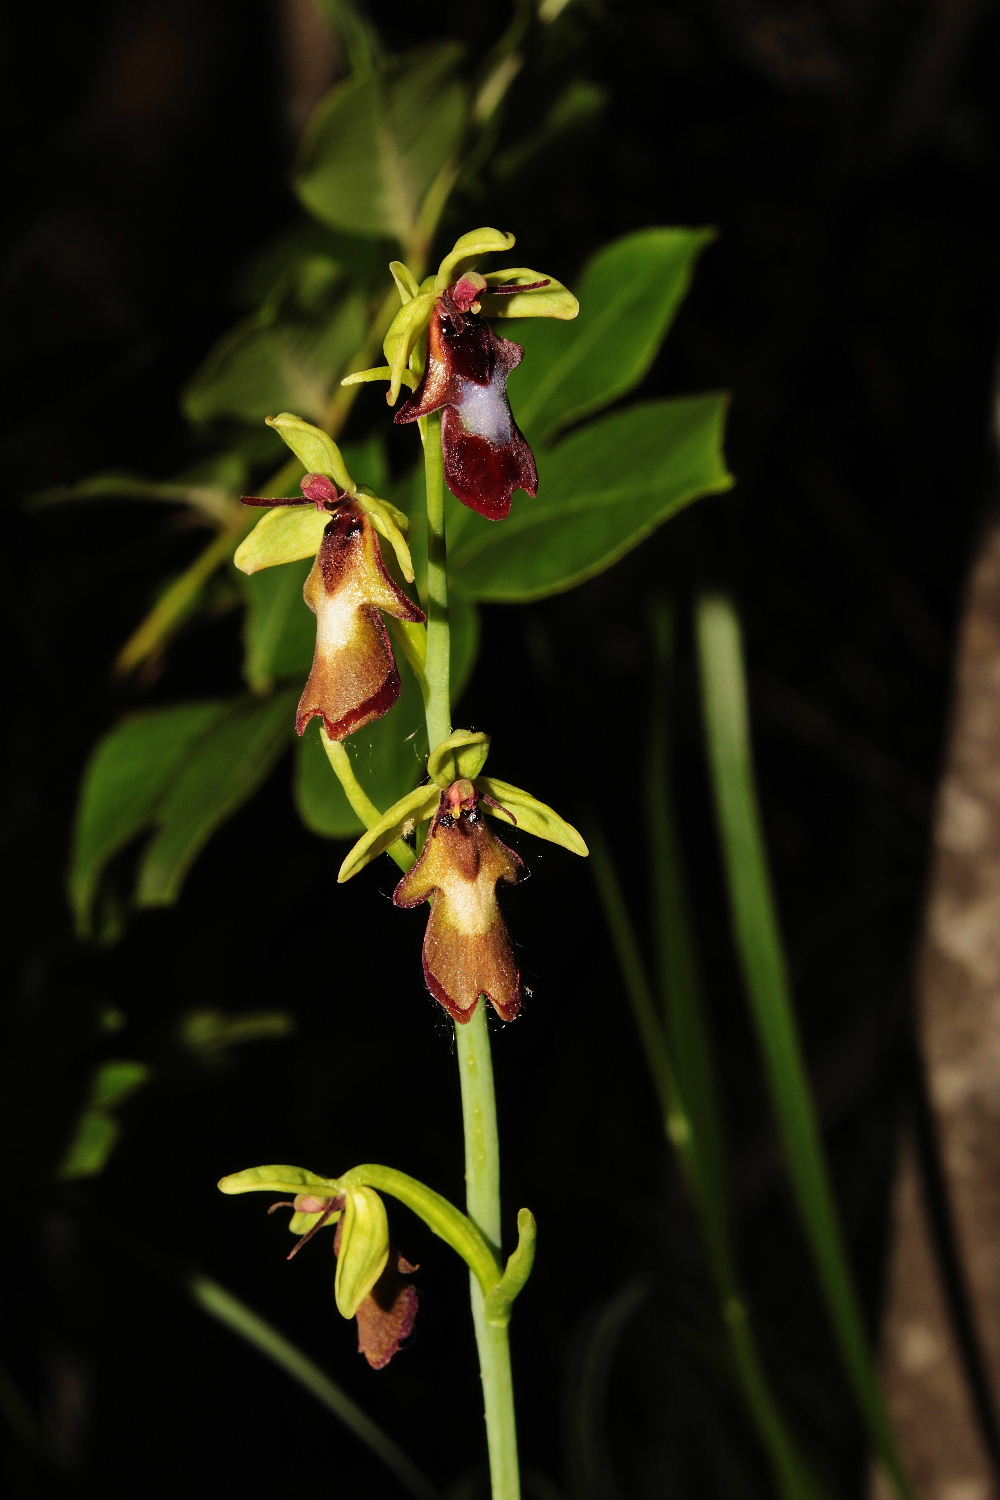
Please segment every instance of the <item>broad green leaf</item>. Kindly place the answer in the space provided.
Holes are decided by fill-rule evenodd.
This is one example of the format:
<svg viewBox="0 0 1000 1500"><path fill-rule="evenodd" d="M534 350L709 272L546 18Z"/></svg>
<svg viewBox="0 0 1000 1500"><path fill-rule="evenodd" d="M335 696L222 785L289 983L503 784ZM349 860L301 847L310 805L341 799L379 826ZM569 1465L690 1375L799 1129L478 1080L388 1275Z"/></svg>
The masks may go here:
<svg viewBox="0 0 1000 1500"><path fill-rule="evenodd" d="M316 218L332 227L371 237L390 236L403 246L411 241L426 192L459 145L467 115L467 92L459 76L463 49L449 43L427 48L339 84L316 109L305 134L295 184L303 203Z"/></svg>
<svg viewBox="0 0 1000 1500"><path fill-rule="evenodd" d="M78 805L69 880L69 894L79 933L89 934L96 885L104 866L151 822L158 801L191 752L191 747L229 711L228 703L216 701L175 706L144 713L119 724L97 745L85 772Z"/></svg>
<svg viewBox="0 0 1000 1500"><path fill-rule="evenodd" d="M440 795L437 785L424 785L410 791L390 807L355 844L343 861L338 874L338 883L344 883L385 852L405 834L411 826L430 818L436 809Z"/></svg>
<svg viewBox="0 0 1000 1500"><path fill-rule="evenodd" d="M497 802L513 816L519 829L532 835L557 844L581 856L588 855L587 845L577 829L560 817L553 809L522 789L493 777L480 776L477 783L479 789ZM488 812L495 815L498 810L487 807Z"/></svg>
<svg viewBox="0 0 1000 1500"><path fill-rule="evenodd" d="M572 326L535 320L516 333L525 350L525 360L509 381L512 404L520 426L534 443L546 440L563 427L610 404L633 389L648 371L690 282L697 257L712 238L711 230L649 228L623 237L598 252L586 265L576 288L581 310Z"/></svg>
<svg viewBox="0 0 1000 1500"><path fill-rule="evenodd" d="M426 746L421 697L409 669L397 651L397 662L404 685L401 698L385 717L344 741L359 782L378 809L388 808L423 778ZM295 802L302 821L313 832L331 838L356 838L364 829L345 796L323 750L318 729L310 727L298 742L295 775Z"/></svg>
<svg viewBox="0 0 1000 1500"><path fill-rule="evenodd" d="M196 424L226 417L249 422L263 421L270 413L291 409L321 423L340 375L348 369L364 337L366 313L364 297L341 278L339 270L331 267L331 280L324 308L285 305L261 311L240 323L220 340L186 387L182 399L185 414Z"/></svg>
<svg viewBox="0 0 1000 1500"><path fill-rule="evenodd" d="M342 1224L335 1279L335 1300L339 1311L344 1318L354 1317L361 1303L369 1296L387 1264L390 1248L388 1218L380 1196L369 1187L351 1187L348 1192Z"/></svg>
<svg viewBox="0 0 1000 1500"><path fill-rule="evenodd" d="M140 866L137 897L140 906L168 905L176 900L191 864L214 831L250 797L265 779L289 740L296 693L287 691L270 698L239 701L195 743L171 779L154 814L158 828L144 852Z"/></svg>
<svg viewBox="0 0 1000 1500"><path fill-rule="evenodd" d="M247 605L244 621L244 672L248 685L256 692L266 692L277 678L298 676L304 685L312 659L316 626L315 617L303 600L303 587L312 562L264 570L240 581Z"/></svg>
<svg viewBox="0 0 1000 1500"><path fill-rule="evenodd" d="M541 598L567 589L609 567L672 515L699 496L726 490L733 483L723 461L722 442L726 397L718 393L637 405L599 420L566 437L555 449L539 455L539 498L517 497L511 517L498 525L467 511L458 536L451 538L450 561L463 591L475 599L508 602Z"/></svg>
<svg viewBox="0 0 1000 1500"><path fill-rule="evenodd" d="M310 1188L317 1188L317 1196L336 1196L340 1190L337 1180L324 1177L297 1166L283 1165L270 1165L247 1169L224 1177L217 1184L219 1190L226 1195L238 1195L255 1191L281 1192L295 1195Z"/></svg>

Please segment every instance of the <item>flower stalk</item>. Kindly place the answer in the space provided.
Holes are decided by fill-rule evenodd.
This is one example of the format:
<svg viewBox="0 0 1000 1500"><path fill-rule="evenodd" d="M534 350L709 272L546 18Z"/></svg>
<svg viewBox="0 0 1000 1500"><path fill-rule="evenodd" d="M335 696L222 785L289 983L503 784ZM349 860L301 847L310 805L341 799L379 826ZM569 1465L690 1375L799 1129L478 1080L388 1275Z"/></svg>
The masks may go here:
<svg viewBox="0 0 1000 1500"><path fill-rule="evenodd" d="M480 1001L468 1022L454 1025L462 1101L467 1213L497 1254L501 1248L500 1173L497 1115L486 1005ZM428 537L426 604L427 638L425 714L429 746L436 747L451 734L450 644L441 413L436 412L419 421L424 452ZM507 1322L490 1321L482 1288L475 1276L470 1274L470 1295L483 1391L491 1480L492 1500L519 1500L520 1492L515 1412Z"/></svg>

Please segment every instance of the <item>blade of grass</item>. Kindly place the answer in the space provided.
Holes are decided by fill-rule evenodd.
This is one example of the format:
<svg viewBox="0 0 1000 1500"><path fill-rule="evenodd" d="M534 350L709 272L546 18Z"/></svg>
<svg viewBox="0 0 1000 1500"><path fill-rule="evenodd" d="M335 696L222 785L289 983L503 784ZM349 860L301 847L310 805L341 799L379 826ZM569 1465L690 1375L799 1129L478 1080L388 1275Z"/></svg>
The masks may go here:
<svg viewBox="0 0 1000 1500"><path fill-rule="evenodd" d="M701 1218L709 1259L718 1290L721 1316L726 1329L743 1395L771 1465L779 1496L784 1500L825 1500L826 1488L800 1453L781 1416L764 1371L737 1278L726 1188L711 1180L701 1142L678 1079L619 878L600 829L591 821L586 830L592 869L644 1051L658 1095L666 1133L675 1146L684 1176ZM715 1125L721 1141L721 1123Z"/></svg>
<svg viewBox="0 0 1000 1500"><path fill-rule="evenodd" d="M204 1274L194 1273L186 1278L187 1289L197 1305L259 1351L300 1384L329 1411L395 1475L415 1500L440 1500L440 1494L384 1431L324 1372L289 1340L220 1284Z"/></svg>
<svg viewBox="0 0 1000 1500"><path fill-rule="evenodd" d="M732 601L714 592L698 599L696 621L707 746L736 942L798 1208L843 1362L876 1452L902 1498L911 1494L871 1359L866 1332L840 1226L797 1031L764 842L753 772L740 625Z"/></svg>
<svg viewBox="0 0 1000 1500"><path fill-rule="evenodd" d="M663 599L655 601L650 615L655 666L651 687L651 711L645 770L645 813L649 831L651 916L657 988L668 1044L698 1145L700 1171L707 1199L721 1207L721 1232L728 1236L728 1169L724 1140L724 1126L705 1015L705 1000L673 801L673 768L668 728L674 657L675 617L670 605Z"/></svg>

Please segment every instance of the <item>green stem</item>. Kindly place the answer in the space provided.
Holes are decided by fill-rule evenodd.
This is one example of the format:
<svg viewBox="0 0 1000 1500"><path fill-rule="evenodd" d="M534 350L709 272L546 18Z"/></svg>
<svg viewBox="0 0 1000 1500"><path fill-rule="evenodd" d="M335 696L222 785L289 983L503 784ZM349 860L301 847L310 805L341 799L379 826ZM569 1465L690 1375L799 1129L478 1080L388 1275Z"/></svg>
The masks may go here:
<svg viewBox="0 0 1000 1500"><path fill-rule="evenodd" d="M364 827L370 829L379 821L381 814L359 782L345 745L340 741L331 740L324 728L321 732L321 741L329 762L339 781L349 804ZM413 851L403 839L398 839L386 851L404 873L411 868L415 858Z"/></svg>
<svg viewBox="0 0 1000 1500"><path fill-rule="evenodd" d="M499 1256L501 1245L500 1177L496 1105L485 1003L481 998L468 1022L456 1025L456 1044L462 1097L468 1214ZM424 449L428 529L427 583L424 604L428 619L427 634L425 715L430 750L451 733L450 674L450 645L443 467L439 412L419 422ZM520 1487L510 1354L506 1324L488 1318L482 1290L475 1278L470 1276L470 1292L482 1383L490 1467L492 1500L520 1500Z"/></svg>
<svg viewBox="0 0 1000 1500"><path fill-rule="evenodd" d="M424 451L428 530L427 545L427 577L425 606L427 617L427 647L424 671L426 684L425 713L430 751L451 733L450 684L450 630L448 608L447 554L445 526L443 458L441 442L441 416L438 411L419 422Z"/></svg>

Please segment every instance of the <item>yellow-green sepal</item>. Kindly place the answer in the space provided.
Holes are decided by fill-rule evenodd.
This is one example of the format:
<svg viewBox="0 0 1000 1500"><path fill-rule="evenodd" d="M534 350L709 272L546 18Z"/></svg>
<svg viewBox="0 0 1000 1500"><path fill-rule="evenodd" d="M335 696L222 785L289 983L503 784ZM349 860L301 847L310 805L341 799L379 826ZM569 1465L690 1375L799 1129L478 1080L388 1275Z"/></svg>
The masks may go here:
<svg viewBox="0 0 1000 1500"><path fill-rule="evenodd" d="M266 512L239 545L234 556L235 566L246 574L251 575L265 568L316 556L321 544L324 530L330 518L328 514L313 507L279 507Z"/></svg>
<svg viewBox="0 0 1000 1500"><path fill-rule="evenodd" d="M454 782L463 779L474 780L479 776L488 756L491 741L488 734L464 730L456 730L433 750L428 759L427 768L430 778L440 789L445 790Z"/></svg>
<svg viewBox="0 0 1000 1500"><path fill-rule="evenodd" d="M388 265L399 294L401 302L404 305L410 301L418 294L419 285L413 273L406 264L400 261L393 261Z"/></svg>
<svg viewBox="0 0 1000 1500"><path fill-rule="evenodd" d="M335 1282L335 1300L339 1311L346 1319L355 1316L360 1305L369 1296L387 1264L390 1248L388 1221L384 1205L376 1191L362 1186L349 1186L346 1191L346 1202L342 1221Z"/></svg>
<svg viewBox="0 0 1000 1500"><path fill-rule="evenodd" d="M419 292L400 308L390 325L383 344L383 351L390 370L389 387L386 398L389 405L395 404L414 347L425 331L430 321L437 299L436 292Z"/></svg>
<svg viewBox="0 0 1000 1500"><path fill-rule="evenodd" d="M478 788L502 806L494 808L485 802L485 811L498 818L505 809L515 821L518 828L535 836L557 844L581 856L589 855L588 847L577 829L563 819L551 808L524 790L493 777L481 776L477 782Z"/></svg>
<svg viewBox="0 0 1000 1500"><path fill-rule="evenodd" d="M461 277L483 254L500 253L511 249L515 243L515 235L489 227L483 227L466 233L459 238L441 262L434 283L439 295Z"/></svg>
<svg viewBox="0 0 1000 1500"><path fill-rule="evenodd" d="M249 1192L260 1191L289 1193L295 1196L307 1191L314 1191L317 1197L329 1198L337 1196L341 1191L340 1182L319 1175L300 1167L285 1165L269 1165L249 1169L223 1177L218 1183L219 1190L228 1195L237 1195Z"/></svg>
<svg viewBox="0 0 1000 1500"><path fill-rule="evenodd" d="M543 317L570 321L579 314L579 303L576 297L561 283L543 273L527 268L511 268L485 274L487 286L480 299L483 314L492 319L504 319L528 317ZM548 285L535 290L491 295L489 287L514 283L527 285L548 280Z"/></svg>
<svg viewBox="0 0 1000 1500"><path fill-rule="evenodd" d="M338 876L338 883L346 882L420 822L429 819L436 809L440 794L439 788L433 783L415 789L400 799L357 841L343 861Z"/></svg>
<svg viewBox="0 0 1000 1500"><path fill-rule="evenodd" d="M410 550L403 534L409 524L408 518L403 511L377 496L367 486L359 485L356 494L357 501L370 518L376 531L387 541L392 548L401 572L406 581L410 583L414 582L414 573Z"/></svg>
<svg viewBox="0 0 1000 1500"><path fill-rule="evenodd" d="M356 487L338 447L326 432L294 414L286 412L264 420L275 430L303 465L305 472L329 475L341 490L353 495Z"/></svg>

